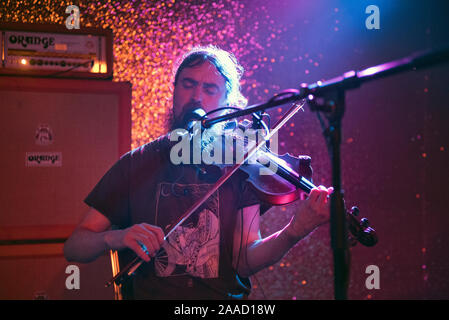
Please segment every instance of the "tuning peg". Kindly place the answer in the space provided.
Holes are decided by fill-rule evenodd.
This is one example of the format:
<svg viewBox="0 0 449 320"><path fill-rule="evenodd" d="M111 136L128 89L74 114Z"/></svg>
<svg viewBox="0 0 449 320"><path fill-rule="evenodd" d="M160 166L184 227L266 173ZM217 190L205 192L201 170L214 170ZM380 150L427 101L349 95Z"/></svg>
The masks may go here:
<svg viewBox="0 0 449 320"><path fill-rule="evenodd" d="M360 221L360 222L362 226L362 227L366 228L369 227L370 222L369 221L367 218L362 218Z"/></svg>
<svg viewBox="0 0 449 320"><path fill-rule="evenodd" d="M360 211L358 207L357 206L353 206L351 209L351 214L355 216L359 216L358 215Z"/></svg>

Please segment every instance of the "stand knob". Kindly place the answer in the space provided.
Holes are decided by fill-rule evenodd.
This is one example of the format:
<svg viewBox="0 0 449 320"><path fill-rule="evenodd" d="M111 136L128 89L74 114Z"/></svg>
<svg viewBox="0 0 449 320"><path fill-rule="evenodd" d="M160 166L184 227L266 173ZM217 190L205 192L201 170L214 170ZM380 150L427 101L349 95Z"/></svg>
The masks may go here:
<svg viewBox="0 0 449 320"><path fill-rule="evenodd" d="M357 206L353 206L351 209L351 211L352 215L357 217L360 211L358 207Z"/></svg>
<svg viewBox="0 0 449 320"><path fill-rule="evenodd" d="M369 221L367 218L363 218L359 221L361 221L361 225L365 228L369 227L370 222Z"/></svg>

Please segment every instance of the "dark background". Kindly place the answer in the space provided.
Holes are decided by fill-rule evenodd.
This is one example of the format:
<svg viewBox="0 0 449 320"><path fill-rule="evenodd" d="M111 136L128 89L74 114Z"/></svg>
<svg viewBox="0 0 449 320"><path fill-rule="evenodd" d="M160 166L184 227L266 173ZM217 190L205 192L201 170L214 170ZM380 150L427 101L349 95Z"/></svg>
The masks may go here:
<svg viewBox="0 0 449 320"><path fill-rule="evenodd" d="M133 85L133 148L164 133L163 120L170 105L171 87L171 70L176 59L184 50L198 44L215 44L234 53L246 69L242 84L243 92L252 104L264 102L274 94L288 88L297 88L301 82L309 83L334 77L350 70L359 70L408 55L415 52L449 44L448 1L304 1L290 0L264 1L169 1L164 2L74 1L81 9L81 28L90 26L114 29L114 81L130 81ZM357 244L351 251L352 259L349 299L449 299L449 237L446 232L449 222L446 196L448 177L449 64L405 73L368 83L347 93L347 107L343 122L342 171L347 206L358 205L362 215L370 220L379 237L378 245L370 249ZM254 276L252 299L333 299L333 274L328 225L316 231L290 251L280 262ZM315 183L329 186L331 180L330 161L317 116L306 107L306 112L297 114L279 134L280 152L311 155ZM0 22L65 23L67 3L55 1L3 1L0 10ZM294 210L294 206L274 209L262 217L262 234L268 235L285 225ZM367 5L377 5L380 10L380 30L368 30L365 26ZM368 290L365 286L367 265L378 265L380 272L380 289ZM273 122L286 110L286 106L270 111Z"/></svg>

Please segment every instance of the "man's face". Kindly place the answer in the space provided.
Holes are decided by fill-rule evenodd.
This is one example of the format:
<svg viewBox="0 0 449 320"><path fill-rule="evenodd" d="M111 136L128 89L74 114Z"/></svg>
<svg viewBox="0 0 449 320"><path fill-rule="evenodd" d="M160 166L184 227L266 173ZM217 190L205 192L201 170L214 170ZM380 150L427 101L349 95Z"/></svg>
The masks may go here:
<svg viewBox="0 0 449 320"><path fill-rule="evenodd" d="M206 113L215 109L225 106L226 102L226 90L225 79L209 61L206 61L201 64L193 67L186 67L180 72L177 83L174 89L173 112L174 124L180 124L185 114L197 108L202 108Z"/></svg>

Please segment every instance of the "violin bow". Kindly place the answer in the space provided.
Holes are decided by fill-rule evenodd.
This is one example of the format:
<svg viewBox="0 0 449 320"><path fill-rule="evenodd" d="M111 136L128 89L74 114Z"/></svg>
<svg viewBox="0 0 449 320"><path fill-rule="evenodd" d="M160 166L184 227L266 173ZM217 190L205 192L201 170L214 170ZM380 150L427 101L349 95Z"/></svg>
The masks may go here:
<svg viewBox="0 0 449 320"><path fill-rule="evenodd" d="M208 192L203 197L198 200L181 216L176 221L176 222L168 226L168 230L164 237L164 241L166 241L170 235L181 225L227 181L241 166L244 163L265 145L266 141L279 131L282 126L292 118L298 111L302 109L305 103L305 99L298 102L294 102L287 112L280 118L273 128L262 141L253 145L248 152L246 152L241 161L236 161L233 167L220 177ZM144 261L137 255L133 260L112 278L107 282L105 286L108 287L118 280L122 279L126 276L130 276L141 266Z"/></svg>

